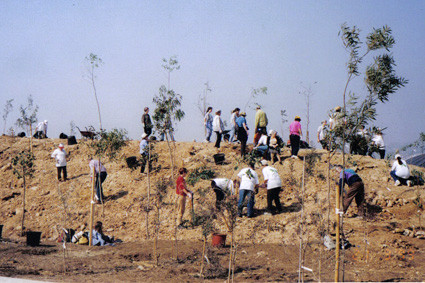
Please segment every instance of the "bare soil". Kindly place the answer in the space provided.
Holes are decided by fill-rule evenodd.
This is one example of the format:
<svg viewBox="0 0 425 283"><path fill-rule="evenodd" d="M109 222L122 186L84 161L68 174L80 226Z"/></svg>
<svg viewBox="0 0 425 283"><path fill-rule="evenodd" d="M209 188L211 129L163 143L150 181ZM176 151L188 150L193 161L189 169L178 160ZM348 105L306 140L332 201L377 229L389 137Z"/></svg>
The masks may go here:
<svg viewBox="0 0 425 283"><path fill-rule="evenodd" d="M124 161L125 157L138 156L138 141L132 141L122 150L117 161L104 160L109 174L104 184L104 193L108 197L104 205L95 205L95 220L103 221L105 234L121 239L124 243L105 247L90 247L66 243L66 250L57 239L62 228L72 228L78 231L88 231L90 200L90 178L87 158L90 154L89 141L78 140L79 144L64 147L71 155L68 165L69 182L56 181L56 169L50 155L61 140L34 140L36 172L27 184L25 229L42 232L41 247L28 247L21 236L22 196L22 180L15 179L10 159L30 145L27 138L0 137L0 223L3 227L3 240L0 244L0 276L53 281L199 281L202 258L202 230L200 226L178 230L178 259L175 258L174 234L175 222L175 189L169 186L160 213L160 224L158 249L159 259L157 267L153 255L154 222L157 216L156 210L151 210L147 222L148 190L147 175L128 168ZM349 218L357 210L354 202L344 220L344 235L352 246L342 252L341 280L350 281L424 281L425 253L425 240L419 236L424 227L422 210L424 187L395 187L389 177L390 164L386 161L353 155L349 160L350 167L355 169L365 182L368 207L368 219ZM283 213L273 216L263 215L266 204L266 190L262 188L256 198L256 215L253 219L238 218L234 238L238 248L234 278L238 281L298 281L300 232L302 160L289 159L289 151L283 151L283 164L274 164L283 179L283 191L280 196L284 207ZM300 156L316 153L320 158L312 167L305 180L303 242L304 261L303 278L309 281L330 281L334 280L335 251L324 248L320 234L328 230L333 235L335 218L335 172L331 173L331 192L327 183L328 153L321 150L301 150ZM239 163L239 146L224 143L219 152L210 143L175 143L176 166L184 166L191 170L203 165L215 171L217 177L235 178L238 171L245 166ZM221 248L211 247L209 235L205 265L204 280L221 281L227 280L229 253L229 246ZM155 197L153 185L159 180L172 178L167 142L159 142L154 145L159 158L152 174L150 202ZM209 180L201 180L194 185L196 214L202 214L208 205L214 203L215 197L211 190L206 196L196 194L209 186ZM225 153L227 162L223 165L215 165L212 155L218 152ZM214 231L229 234L219 216L214 222ZM337 153L331 160L332 164L341 163L341 155ZM424 168L411 167L425 173ZM257 170L262 182L261 167ZM184 218L191 219L188 212Z"/></svg>

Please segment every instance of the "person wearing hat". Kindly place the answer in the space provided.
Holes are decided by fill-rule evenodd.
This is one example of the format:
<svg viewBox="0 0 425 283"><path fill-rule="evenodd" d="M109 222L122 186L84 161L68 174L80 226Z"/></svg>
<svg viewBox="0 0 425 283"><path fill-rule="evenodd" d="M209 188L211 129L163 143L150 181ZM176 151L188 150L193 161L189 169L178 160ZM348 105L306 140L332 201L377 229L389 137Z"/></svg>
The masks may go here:
<svg viewBox="0 0 425 283"><path fill-rule="evenodd" d="M290 124L289 128L290 132L291 154L291 158L298 158L298 156L297 156L300 146L300 141L302 134L301 125L300 123L301 119L299 116L295 116L295 117L294 121Z"/></svg>
<svg viewBox="0 0 425 283"><path fill-rule="evenodd" d="M263 213L266 215L273 215L282 211L281 202L280 204L279 194L281 190L281 179L277 170L269 165L267 160L262 160L261 163L264 167L262 170L262 173L264 178L264 182L262 187L267 187L267 212ZM275 207L273 207L273 202L275 203Z"/></svg>
<svg viewBox="0 0 425 283"><path fill-rule="evenodd" d="M140 144L141 164L141 173L144 173L146 165L147 162L150 170L151 168L151 166L149 158L149 139L147 134L145 133L143 133L141 139L142 137Z"/></svg>
<svg viewBox="0 0 425 283"><path fill-rule="evenodd" d="M90 156L89 161L90 173L91 171L92 173L94 168L95 179L95 183L96 193L95 197L96 201L98 204L103 203L104 197L103 191L103 187L102 185L105 180L107 177L107 173L106 169L100 161L101 160L95 160L91 157Z"/></svg>
<svg viewBox="0 0 425 283"><path fill-rule="evenodd" d="M261 137L261 134L263 134L267 135L267 131L268 119L266 113L263 111L262 111L260 106L257 106L256 111L255 120L254 139L254 145L256 145Z"/></svg>
<svg viewBox="0 0 425 283"><path fill-rule="evenodd" d="M153 127L151 119L149 113L149 109L150 108L146 107L144 109L144 114L143 114L141 119L143 128L144 129L144 133L148 136L152 133L152 129Z"/></svg>
<svg viewBox="0 0 425 283"><path fill-rule="evenodd" d="M355 173L355 171L351 169L347 169L343 170L343 166L337 165L335 168L339 174L339 179L338 183L340 191L344 189L345 184L347 184L349 188L343 197L343 213L346 213L353 199L355 199L357 206L358 212L358 216L363 217L365 216L364 212L365 200L365 195L364 184L362 180L359 175Z"/></svg>
<svg viewBox="0 0 425 283"><path fill-rule="evenodd" d="M64 149L64 144L60 143L57 149L56 148L50 157L55 158L57 171L57 177L59 181L62 181L61 175L61 171L63 175L63 181L69 180L67 178L67 172L66 165L67 167L67 162L66 157L67 159L68 155Z"/></svg>
<svg viewBox="0 0 425 283"><path fill-rule="evenodd" d="M216 134L216 141L215 146L216 148L220 148L221 138L222 140L222 134L224 130L224 125L221 119L221 110L219 110L214 114L216 114L213 120L213 130Z"/></svg>
<svg viewBox="0 0 425 283"><path fill-rule="evenodd" d="M396 154L395 156L395 160L393 164L390 172L390 176L392 177L395 182L395 186L406 185L410 187L412 186L411 178L410 174L410 170L405 160L403 160L400 154Z"/></svg>
<svg viewBox="0 0 425 283"><path fill-rule="evenodd" d="M249 129L247 125L246 117L246 113L241 111L239 117L236 118L237 130L237 137L241 144L241 156L244 156L246 152L246 145L248 137L248 131Z"/></svg>

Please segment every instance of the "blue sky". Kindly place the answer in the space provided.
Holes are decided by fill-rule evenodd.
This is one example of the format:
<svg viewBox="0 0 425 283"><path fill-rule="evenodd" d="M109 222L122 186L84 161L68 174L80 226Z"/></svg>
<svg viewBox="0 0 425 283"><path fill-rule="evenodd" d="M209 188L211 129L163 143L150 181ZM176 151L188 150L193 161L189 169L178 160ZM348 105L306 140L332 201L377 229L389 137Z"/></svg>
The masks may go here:
<svg viewBox="0 0 425 283"><path fill-rule="evenodd" d="M15 109L8 118L8 128L17 120L19 104L26 104L27 95L32 94L39 108L39 120L49 119L49 136L57 138L60 132L69 133L71 120L78 126L98 125L96 104L89 82L85 79L86 71L85 57L92 52L102 58L105 64L97 70L96 81L101 108L103 124L106 129L125 128L133 139L139 138L142 131L140 119L144 106L154 107L152 100L161 85L167 83L167 73L161 68L162 58L176 55L182 68L171 73L171 87L183 96L183 109L186 113L185 119L177 124L176 139L184 141L203 140L202 118L196 104L207 80L212 90L208 99L210 105L223 111L223 118L227 120L232 109L238 106L243 108L249 98L251 88L268 87L268 95L261 98L261 102L271 121L270 127L281 133L280 110L285 108L291 121L296 114L306 118L306 104L300 93L302 86L310 86L314 95L311 100L310 137L315 134L317 128L329 109L342 104L342 94L347 76L345 66L348 56L338 35L341 24L356 25L361 29L363 38L374 28L390 25L397 43L392 51L397 64L396 72L409 80L409 84L391 97L389 102L378 106L378 119L374 125L387 128L384 138L389 148L394 149L417 138L424 129L425 49L425 1L99 1L0 1L0 31L2 38L0 49L0 105L2 109L7 99L14 98ZM350 86L350 90L363 96L367 93L360 76ZM253 125L254 111L248 109L248 125ZM285 138L288 134L287 123L283 126ZM305 132L306 126L304 118L302 123ZM372 58L365 61L363 69Z"/></svg>

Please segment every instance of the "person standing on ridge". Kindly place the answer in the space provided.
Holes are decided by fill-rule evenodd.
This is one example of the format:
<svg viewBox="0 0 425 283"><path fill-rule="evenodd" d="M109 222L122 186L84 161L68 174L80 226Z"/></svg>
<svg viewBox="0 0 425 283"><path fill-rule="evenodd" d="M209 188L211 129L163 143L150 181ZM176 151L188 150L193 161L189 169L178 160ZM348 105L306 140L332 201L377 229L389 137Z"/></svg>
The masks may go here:
<svg viewBox="0 0 425 283"><path fill-rule="evenodd" d="M213 109L212 107L208 107L206 113L204 117L204 124L206 132L206 137L205 142L210 142L210 140L213 128L213 117L211 113Z"/></svg>
<svg viewBox="0 0 425 283"><path fill-rule="evenodd" d="M298 157L298 153L300 146L300 141L302 134L301 125L300 123L301 119L299 116L295 116L295 117L294 121L290 124L289 128L290 132L291 155L291 158L297 159Z"/></svg>
<svg viewBox="0 0 425 283"><path fill-rule="evenodd" d="M222 140L222 134L224 130L224 126L220 116L221 116L221 110L217 110L216 114L213 121L213 130L216 134L216 141L215 146L216 148L220 148L221 138Z"/></svg>
<svg viewBox="0 0 425 283"><path fill-rule="evenodd" d="M261 133L267 135L267 131L268 119L266 113L263 111L262 111L260 106L257 106L256 111L255 120L254 139L254 147L258 142L258 141L261 137Z"/></svg>
<svg viewBox="0 0 425 283"><path fill-rule="evenodd" d="M151 135L153 126L152 123L149 113L149 109L150 108L146 107L144 109L144 114L143 114L141 119L143 128L144 129L144 133L148 135L147 136Z"/></svg>
<svg viewBox="0 0 425 283"><path fill-rule="evenodd" d="M241 156L244 156L246 152L246 145L248 138L248 131L249 129L247 125L246 118L246 114L245 112L241 112L239 117L236 119L236 123L238 127L237 137L238 139L241 143Z"/></svg>
<svg viewBox="0 0 425 283"><path fill-rule="evenodd" d="M237 127L236 120L239 116L239 112L240 110L239 108L235 108L232 112L230 119L230 126L231 126L229 142L233 142L237 139L234 138L237 136Z"/></svg>

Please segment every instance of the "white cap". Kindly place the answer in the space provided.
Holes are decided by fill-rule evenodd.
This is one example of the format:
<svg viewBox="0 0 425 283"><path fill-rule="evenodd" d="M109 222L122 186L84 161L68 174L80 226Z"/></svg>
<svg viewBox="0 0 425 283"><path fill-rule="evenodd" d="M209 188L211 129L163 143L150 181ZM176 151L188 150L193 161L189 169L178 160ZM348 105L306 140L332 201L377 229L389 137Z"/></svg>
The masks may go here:
<svg viewBox="0 0 425 283"><path fill-rule="evenodd" d="M268 161L263 159L263 160L260 161L260 163L264 166L268 166Z"/></svg>
<svg viewBox="0 0 425 283"><path fill-rule="evenodd" d="M48 123L48 121L46 120L44 120L44 123Z"/></svg>
<svg viewBox="0 0 425 283"><path fill-rule="evenodd" d="M58 147L60 148L64 148L64 146L61 142Z"/></svg>
<svg viewBox="0 0 425 283"><path fill-rule="evenodd" d="M148 135L145 133L143 133L141 137L143 139L147 137Z"/></svg>
<svg viewBox="0 0 425 283"><path fill-rule="evenodd" d="M395 159L401 158L401 155L400 154L396 154L395 157Z"/></svg>
<svg viewBox="0 0 425 283"><path fill-rule="evenodd" d="M269 135L271 135L276 132L272 129L270 130L269 131Z"/></svg>

